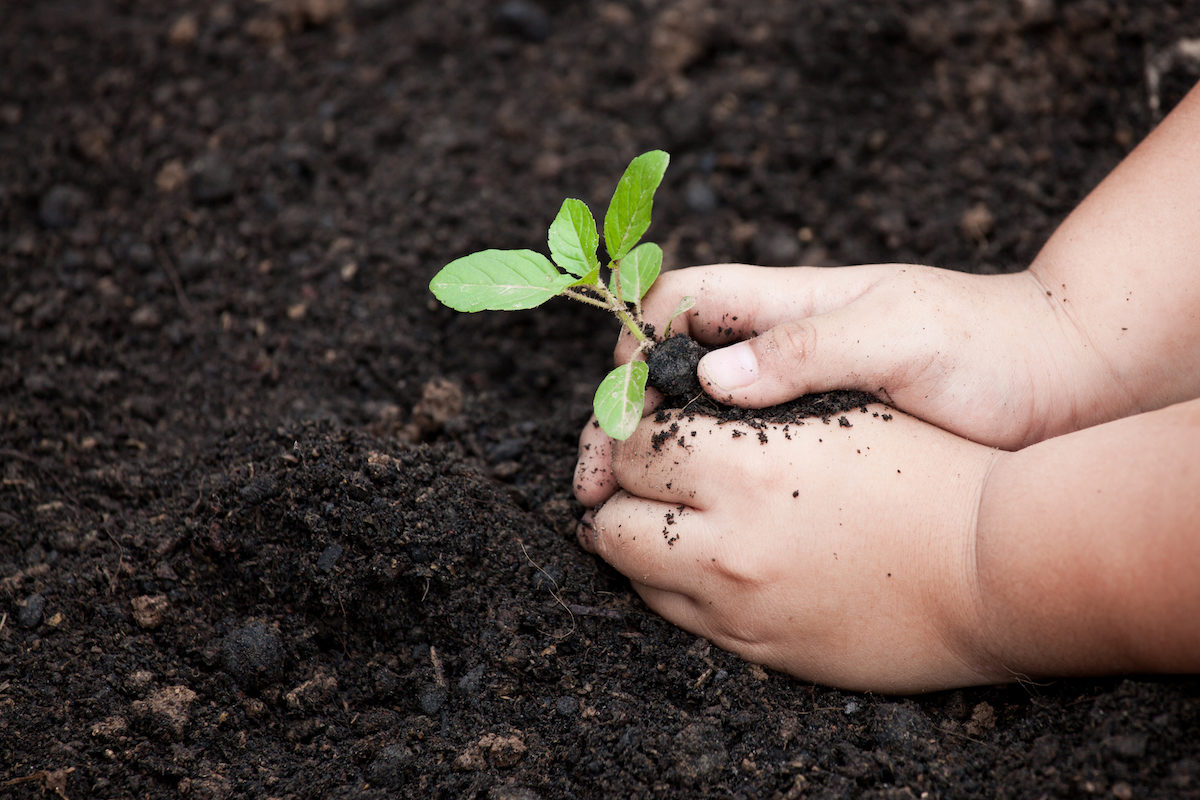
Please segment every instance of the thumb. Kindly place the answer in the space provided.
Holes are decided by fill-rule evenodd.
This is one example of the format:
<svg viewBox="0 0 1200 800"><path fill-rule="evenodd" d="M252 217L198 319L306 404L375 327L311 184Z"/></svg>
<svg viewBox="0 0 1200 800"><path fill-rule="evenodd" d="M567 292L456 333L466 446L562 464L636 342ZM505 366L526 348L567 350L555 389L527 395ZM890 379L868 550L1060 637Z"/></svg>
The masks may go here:
<svg viewBox="0 0 1200 800"><path fill-rule="evenodd" d="M697 370L701 385L716 400L741 407L759 408L789 401L804 394L837 389L858 389L874 391L887 385L887 347L868 346L860 337L870 329L861 323L848 329L843 313L834 313L781 323L756 337L710 352L700 360Z"/></svg>

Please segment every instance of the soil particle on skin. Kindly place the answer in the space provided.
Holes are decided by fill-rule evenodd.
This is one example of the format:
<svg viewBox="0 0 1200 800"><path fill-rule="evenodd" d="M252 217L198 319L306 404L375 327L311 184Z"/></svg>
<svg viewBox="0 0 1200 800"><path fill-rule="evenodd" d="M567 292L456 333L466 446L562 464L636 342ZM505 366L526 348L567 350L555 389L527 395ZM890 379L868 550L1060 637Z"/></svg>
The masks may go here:
<svg viewBox="0 0 1200 800"><path fill-rule="evenodd" d="M664 520L665 524L662 530L663 537L669 546L673 546L679 538L678 533L674 532L669 528L677 523L676 512L668 511L664 515Z"/></svg>
<svg viewBox="0 0 1200 800"><path fill-rule="evenodd" d="M784 428L791 425L802 425L807 420L815 418L827 424L831 424L833 415L839 415L838 424L842 427L853 427L847 417L840 412L856 410L866 414L868 405L879 402L873 394L855 390L837 390L828 392L805 395L785 403L758 409L746 409L719 404L704 395L700 398L669 397L655 414L655 422L667 423L673 420L693 420L701 416L712 417L721 422L738 422L754 431L761 444L768 443L767 429L773 426ZM735 438L743 435L743 431L734 428L731 433ZM881 414L885 421L892 419L892 414ZM790 439L790 433L785 431L785 437Z"/></svg>
<svg viewBox="0 0 1200 800"><path fill-rule="evenodd" d="M604 313L556 301L527 314L453 314L431 302L426 287L438 264L480 248L536 244L566 195L603 207L618 173L634 154L659 146L673 155L647 237L663 245L667 266L765 259L818 264L911 261L993 273L1027 265L1054 227L1200 77L1183 44L1200 36L1198 3L948 1L944 4L744 0L521 2L334 0L92 2L0 4L0 778L0 796L34 798L447 798L1052 796L1191 797L1200 783L1200 684L1192 677L1069 680L966 689L907 699L829 690L751 665L654 615L623 576L577 546L571 484L579 438L616 332ZM805 399L804 425L851 421L870 396L838 392ZM798 424L796 410L774 409L769 423L741 422L728 435ZM718 414L692 386L670 403L690 414ZM673 444L697 429L673 411ZM658 537L626 526L621 544Z"/></svg>
<svg viewBox="0 0 1200 800"><path fill-rule="evenodd" d="M656 451L660 451L664 443L676 436L680 429L678 422L672 422L651 437L651 442L652 448Z"/></svg>

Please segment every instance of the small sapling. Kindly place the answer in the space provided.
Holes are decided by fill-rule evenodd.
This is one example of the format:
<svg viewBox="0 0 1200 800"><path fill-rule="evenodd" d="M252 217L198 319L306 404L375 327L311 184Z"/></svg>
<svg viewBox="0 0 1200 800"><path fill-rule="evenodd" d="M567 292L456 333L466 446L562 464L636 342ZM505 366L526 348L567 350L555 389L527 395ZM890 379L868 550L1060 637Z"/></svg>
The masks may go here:
<svg viewBox="0 0 1200 800"><path fill-rule="evenodd" d="M635 359L655 344L643 316L641 301L661 271L663 252L657 244L640 241L650 224L654 193L660 184L670 159L666 152L654 150L633 158L619 181L605 215L603 233L608 262L602 267L598 254L600 237L594 216L582 200L565 199L548 232L549 258L533 250L484 250L460 258L444 266L429 284L433 295L444 304L458 311L517 310L535 307L558 295L610 311L639 342L635 358L611 371L598 386L593 407L601 427L612 438L624 440L632 433L642 416L648 371L646 362ZM681 300L670 320L690 309L695 300L687 296Z"/></svg>

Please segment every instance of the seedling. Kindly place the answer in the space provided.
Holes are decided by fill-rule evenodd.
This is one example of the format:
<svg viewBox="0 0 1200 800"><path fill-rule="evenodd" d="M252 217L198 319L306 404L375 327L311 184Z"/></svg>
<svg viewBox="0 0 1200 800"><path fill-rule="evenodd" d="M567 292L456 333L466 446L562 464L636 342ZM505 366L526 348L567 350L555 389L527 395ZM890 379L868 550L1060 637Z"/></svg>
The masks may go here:
<svg viewBox="0 0 1200 800"><path fill-rule="evenodd" d="M594 410L601 427L611 438L628 439L642 417L648 371L646 363L635 358L655 344L644 319L641 301L662 270L663 252L657 244L640 241L650 224L653 198L669 163L668 153L656 150L634 157L619 181L604 218L604 242L609 262L602 268L597 252L600 238L595 219L586 204L576 199L565 199L547 234L551 259L533 250L484 250L460 258L444 266L431 281L430 289L440 302L460 312L531 309L559 295L610 311L639 342L633 360L612 370L599 385L594 400ZM671 317L663 337L668 336L671 322L694 305L694 298L683 297Z"/></svg>

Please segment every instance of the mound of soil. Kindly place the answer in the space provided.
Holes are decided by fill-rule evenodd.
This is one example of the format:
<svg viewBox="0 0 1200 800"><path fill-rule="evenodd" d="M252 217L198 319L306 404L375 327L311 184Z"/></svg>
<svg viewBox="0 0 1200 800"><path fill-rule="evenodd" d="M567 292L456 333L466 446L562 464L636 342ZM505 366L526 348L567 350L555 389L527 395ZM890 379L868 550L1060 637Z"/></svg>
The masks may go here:
<svg viewBox="0 0 1200 800"><path fill-rule="evenodd" d="M482 247L526 247L541 240L564 195L601 209L630 156L658 146L673 153L651 231L671 266L725 260L768 264L921 261L987 273L1021 268L1081 195L1113 167L1200 74L1185 42L1200 36L1200 3L1117 0L778 3L770 0L510 0L221 0L211 3L50 0L0 7L0 793L14 798L463 797L506 799L593 797L1200 797L1200 684L1193 678L1074 680L889 699L811 686L742 662L648 613L621 577L575 547L571 480L577 438L616 332L602 314L558 304L527 314L456 315L431 303L425 285L442 263Z"/></svg>

